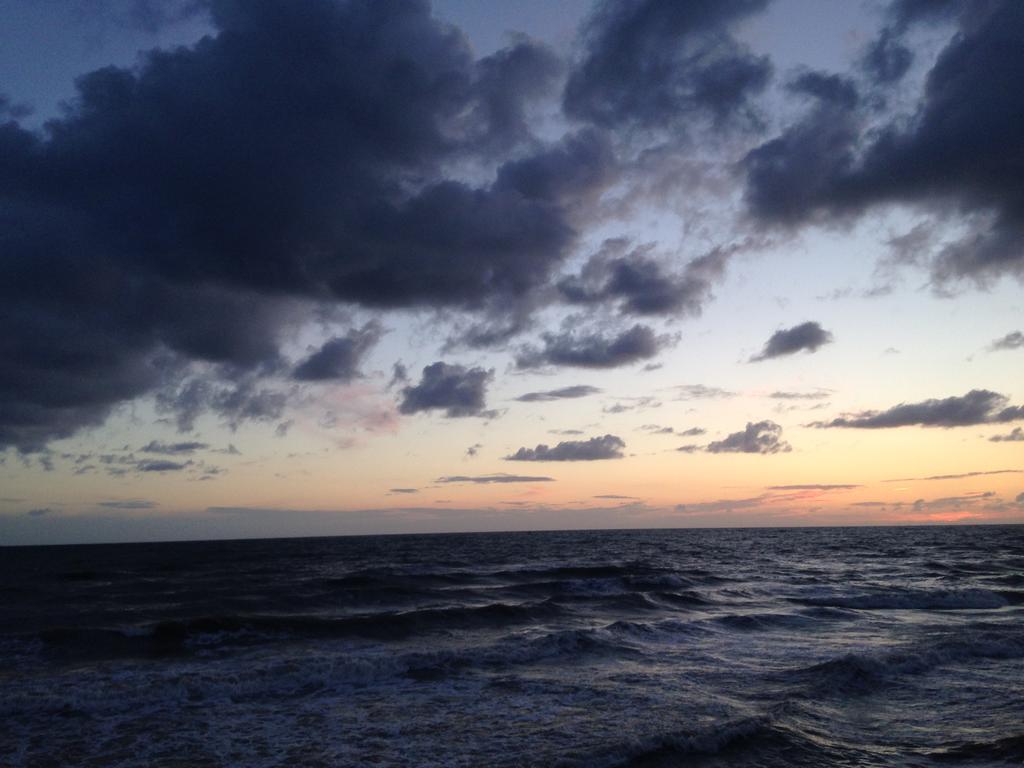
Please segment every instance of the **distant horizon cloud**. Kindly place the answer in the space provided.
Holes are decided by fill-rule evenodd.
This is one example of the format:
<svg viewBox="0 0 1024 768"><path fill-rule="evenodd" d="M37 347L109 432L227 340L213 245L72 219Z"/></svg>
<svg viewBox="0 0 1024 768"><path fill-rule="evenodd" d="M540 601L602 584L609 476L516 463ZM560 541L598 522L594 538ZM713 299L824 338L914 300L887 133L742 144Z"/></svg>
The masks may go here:
<svg viewBox="0 0 1024 768"><path fill-rule="evenodd" d="M934 481L939 480L964 479L974 477L983 476L1009 474L1023 474L1024 470L1016 469L1003 469L1001 470L996 470L976 471L954 474L935 475L926 477L889 479L882 482Z"/></svg>
<svg viewBox="0 0 1024 768"><path fill-rule="evenodd" d="M436 479L435 482L447 484L452 483L495 484L520 483L543 482L553 482L554 478L543 476L531 476L500 473L472 476L459 475L453 476L444 476Z"/></svg>
<svg viewBox="0 0 1024 768"><path fill-rule="evenodd" d="M543 462L548 461L587 461L617 459L623 458L625 443L619 436L608 434L579 441L562 441L552 448L545 444L539 444L534 448L523 447L514 453L505 457L506 460Z"/></svg>
<svg viewBox="0 0 1024 768"><path fill-rule="evenodd" d="M779 485L765 486L766 490L842 490L853 489L863 487L859 484L795 484L791 485Z"/></svg>
<svg viewBox="0 0 1024 768"><path fill-rule="evenodd" d="M109 509L122 510L145 510L154 509L160 505L153 501L141 499L127 499L125 500L112 500L97 502L97 506Z"/></svg>
<svg viewBox="0 0 1024 768"><path fill-rule="evenodd" d="M1009 406L1009 397L989 390L972 390L962 396L953 396L942 399L930 399L916 403L902 403L883 411L864 411L849 417L839 417L829 421L814 422L807 426L821 428L884 429L911 426L950 428L1002 423L1024 419L1024 406Z"/></svg>

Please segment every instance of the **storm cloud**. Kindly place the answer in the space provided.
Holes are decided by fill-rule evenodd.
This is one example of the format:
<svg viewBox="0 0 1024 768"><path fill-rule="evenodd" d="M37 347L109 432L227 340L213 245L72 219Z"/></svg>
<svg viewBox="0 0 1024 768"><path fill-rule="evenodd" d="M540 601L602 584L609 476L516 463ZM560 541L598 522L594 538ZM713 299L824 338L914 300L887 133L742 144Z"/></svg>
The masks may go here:
<svg viewBox="0 0 1024 768"><path fill-rule="evenodd" d="M608 302L616 304L621 313L635 315L699 315L705 303L710 299L712 283L722 277L728 259L735 249L716 249L687 263L680 273L674 274L668 271L662 262L650 256L651 246L644 246L625 253L626 243L621 240L607 240L597 254L591 257L578 275L564 278L556 284L564 301L573 304L588 305Z"/></svg>
<svg viewBox="0 0 1024 768"><path fill-rule="evenodd" d="M512 461L590 461L622 458L625 444L622 439L614 435L606 435L578 441L563 441L552 447L541 443L534 448L522 448L505 458Z"/></svg>
<svg viewBox="0 0 1024 768"><path fill-rule="evenodd" d="M403 388L399 411L404 414L411 414L423 411L443 410L448 418L493 415L486 411L486 388L493 375L493 371L444 363L439 361L427 366L423 369L421 381L416 385Z"/></svg>
<svg viewBox="0 0 1024 768"><path fill-rule="evenodd" d="M941 399L931 399L916 403L902 403L883 411L869 411L846 417L841 417L825 422L817 422L810 425L821 428L844 428L879 429L909 426L941 427L948 428L1007 422L1024 419L1024 406L1008 406L1008 396L987 390L972 390L962 396L954 396Z"/></svg>
<svg viewBox="0 0 1024 768"><path fill-rule="evenodd" d="M481 312L492 305L517 303L548 282L576 239L575 210L615 178L615 158L602 131L586 128L548 144L531 135L525 110L554 87L561 66L547 48L524 38L484 59L475 59L464 35L433 18L426 2L252 0L244 3L210 0L212 33L194 45L144 53L134 68L108 67L83 75L65 112L36 132L18 124L19 111L6 109L0 123L0 346L0 444L29 451L103 421L117 403L159 394L165 407L186 409L178 425L187 430L200 412L220 407L228 421L270 413L252 399L264 386L230 387L242 373L264 376L280 369L283 333L310 317L314 304L349 304L376 309L427 307ZM362 340L335 335L293 369L300 381L340 380L354 377ZM445 175L446 164L467 161L495 169L471 182ZM205 365L205 396L189 399L182 377Z"/></svg>
<svg viewBox="0 0 1024 768"><path fill-rule="evenodd" d="M911 63L901 38L912 25L937 14L953 18L958 28L927 75L922 101L911 118L895 117L889 124L873 125L850 100L820 99L818 105L775 138L752 150L746 158L747 183L746 198L751 213L762 222L789 225L856 217L879 205L909 204L921 211L957 216L964 229L954 239L937 245L928 256L933 279L939 285L966 278L982 283L1006 273L1024 279L1024 196L1015 162L1024 148L1024 136L1018 128L1024 107L1024 91L1017 86L1024 74L1024 5L1014 0L996 0L984 3L893 3L893 20L867 52L867 65L879 87L899 79ZM930 11L908 12L909 6Z"/></svg>
<svg viewBox="0 0 1024 768"><path fill-rule="evenodd" d="M757 362L778 357L794 354L801 351L814 352L825 344L832 342L833 338L831 333L825 330L816 322L806 322L790 328L777 331L766 342L762 351L750 358L750 362Z"/></svg>
<svg viewBox="0 0 1024 768"><path fill-rule="evenodd" d="M744 430L730 434L722 440L709 443L705 449L711 453L743 453L772 454L791 451L791 446L786 442L781 440L782 432L781 426L771 421L766 420L756 423L748 422Z"/></svg>
<svg viewBox="0 0 1024 768"><path fill-rule="evenodd" d="M358 366L367 352L380 338L380 328L375 325L367 325L343 337L331 338L294 368L293 378L303 381L329 381L348 382L359 375Z"/></svg>
<svg viewBox="0 0 1024 768"><path fill-rule="evenodd" d="M721 126L757 124L751 100L765 87L772 72L768 58L756 56L730 34L731 25L766 6L767 0L698 0L682 3L671 0L604 0L584 26L583 54L572 70L565 90L564 105L568 115L604 126L650 129L680 129L701 121Z"/></svg>

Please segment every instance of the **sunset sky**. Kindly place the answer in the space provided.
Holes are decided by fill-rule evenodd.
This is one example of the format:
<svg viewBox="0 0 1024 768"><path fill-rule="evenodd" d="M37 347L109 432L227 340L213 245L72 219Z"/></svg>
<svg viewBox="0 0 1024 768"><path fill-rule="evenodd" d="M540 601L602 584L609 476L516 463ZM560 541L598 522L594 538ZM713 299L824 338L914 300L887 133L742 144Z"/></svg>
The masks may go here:
<svg viewBox="0 0 1024 768"><path fill-rule="evenodd" d="M881 0L384 1L284 0L0 0L0 544L337 534L582 528L1024 522L1024 2Z"/></svg>

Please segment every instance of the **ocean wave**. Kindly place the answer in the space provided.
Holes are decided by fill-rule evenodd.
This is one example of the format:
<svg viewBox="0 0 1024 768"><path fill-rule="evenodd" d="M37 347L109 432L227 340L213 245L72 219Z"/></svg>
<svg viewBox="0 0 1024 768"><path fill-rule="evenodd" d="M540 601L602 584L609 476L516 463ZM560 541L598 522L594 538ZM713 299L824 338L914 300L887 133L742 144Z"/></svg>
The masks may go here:
<svg viewBox="0 0 1024 768"><path fill-rule="evenodd" d="M939 762L974 762L978 760L994 761L1017 764L1024 763L1024 735L1017 735L986 742L961 742L951 744L942 749L928 753L928 757Z"/></svg>
<svg viewBox="0 0 1024 768"><path fill-rule="evenodd" d="M154 624L130 627L63 627L44 630L37 635L48 650L63 655L75 657L161 656L231 646L277 641L296 641L329 638L361 637L382 641L398 640L439 630L499 629L506 626L550 620L565 610L549 601L521 604L493 603L479 606L436 608L335 617L312 615L256 615L234 614L162 621Z"/></svg>
<svg viewBox="0 0 1024 768"><path fill-rule="evenodd" d="M853 652L818 664L789 671L783 675L790 680L810 687L811 691L818 693L867 693L888 685L897 677L926 673L938 667L982 659L1013 659L1024 658L1024 633L993 632L964 633L956 638L947 637L930 643L922 643L876 652Z"/></svg>
<svg viewBox="0 0 1024 768"><path fill-rule="evenodd" d="M789 598L794 602L806 605L866 610L878 610L899 609L924 610L998 609L1006 606L1008 602L1004 596L994 591L976 588L957 590L892 590L883 592L845 596L834 596Z"/></svg>
<svg viewBox="0 0 1024 768"><path fill-rule="evenodd" d="M813 765L833 764L839 756L836 749L830 749L765 715L728 720L702 730L671 732L628 740L618 745L584 756L562 760L557 765L562 768L658 768L711 759L716 756L729 758L729 763L774 766Z"/></svg>

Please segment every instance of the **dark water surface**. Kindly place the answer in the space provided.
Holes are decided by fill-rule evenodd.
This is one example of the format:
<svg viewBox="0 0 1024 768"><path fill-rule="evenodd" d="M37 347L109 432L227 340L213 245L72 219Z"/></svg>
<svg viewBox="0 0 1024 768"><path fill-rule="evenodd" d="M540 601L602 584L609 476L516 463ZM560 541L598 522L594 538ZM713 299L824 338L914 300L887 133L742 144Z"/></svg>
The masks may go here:
<svg viewBox="0 0 1024 768"><path fill-rule="evenodd" d="M1024 527L981 527L583 532L374 537L0 549L0 766L999 766L1024 764Z"/></svg>

